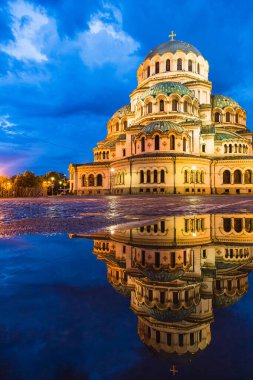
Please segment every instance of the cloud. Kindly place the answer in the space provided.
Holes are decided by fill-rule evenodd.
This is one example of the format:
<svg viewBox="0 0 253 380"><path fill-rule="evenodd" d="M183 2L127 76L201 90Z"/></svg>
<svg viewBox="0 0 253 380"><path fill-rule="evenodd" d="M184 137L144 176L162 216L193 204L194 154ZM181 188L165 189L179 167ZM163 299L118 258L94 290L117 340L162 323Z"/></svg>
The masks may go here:
<svg viewBox="0 0 253 380"><path fill-rule="evenodd" d="M5 116L0 116L0 130L4 132L5 134L10 135L19 135L23 133L16 131L15 130L13 127L17 127L15 126L17 125L9 121L10 117L9 115L3 115Z"/></svg>
<svg viewBox="0 0 253 380"><path fill-rule="evenodd" d="M120 10L116 7L109 3L103 3L103 7L102 11L99 10L92 15L88 23L88 29L78 35L77 43L79 46L81 58L86 65L91 68L108 64L112 64L117 68L119 72L127 72L135 67L140 58L138 57L137 52L141 45L132 37L123 30L122 15Z"/></svg>
<svg viewBox="0 0 253 380"><path fill-rule="evenodd" d="M35 7L34 5L23 0L18 0L16 1L12 1L8 3L8 8L11 18L11 30L13 35L13 39L5 44L0 45L0 50L10 56L22 61L34 61L40 63L46 62L48 58L45 51L51 44L52 40L56 40L57 36L55 21L47 16L46 11L41 6Z"/></svg>

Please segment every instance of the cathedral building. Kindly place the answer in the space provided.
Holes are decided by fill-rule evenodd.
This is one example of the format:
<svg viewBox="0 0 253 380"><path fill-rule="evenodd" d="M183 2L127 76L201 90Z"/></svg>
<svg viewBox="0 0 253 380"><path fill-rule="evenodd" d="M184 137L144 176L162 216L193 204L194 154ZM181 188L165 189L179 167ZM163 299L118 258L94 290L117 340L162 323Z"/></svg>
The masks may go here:
<svg viewBox="0 0 253 380"><path fill-rule="evenodd" d="M209 64L197 48L188 43L174 40L175 35L172 31L171 39L151 50L137 70L138 85L130 95L130 103L122 107L113 114L107 125L107 137L93 149L95 161L85 164L69 164L71 192L80 195L141 194L249 194L253 193L253 175L252 134L246 127L246 111L234 100L227 96L212 94L212 84L209 80Z"/></svg>

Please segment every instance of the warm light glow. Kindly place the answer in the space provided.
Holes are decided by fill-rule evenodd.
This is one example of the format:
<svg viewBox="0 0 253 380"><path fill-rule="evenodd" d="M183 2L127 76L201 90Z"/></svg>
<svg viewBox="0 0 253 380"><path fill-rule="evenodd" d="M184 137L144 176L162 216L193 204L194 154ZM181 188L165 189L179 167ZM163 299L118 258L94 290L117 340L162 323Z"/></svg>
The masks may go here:
<svg viewBox="0 0 253 380"><path fill-rule="evenodd" d="M196 237L196 233L193 233L192 236Z"/></svg>
<svg viewBox="0 0 253 380"><path fill-rule="evenodd" d="M54 181L56 179L53 177L51 177L51 181Z"/></svg>
<svg viewBox="0 0 253 380"><path fill-rule="evenodd" d="M116 170L113 168L111 168L110 171L113 172Z"/></svg>
<svg viewBox="0 0 253 380"><path fill-rule="evenodd" d="M192 166L192 170L196 170L196 166Z"/></svg>

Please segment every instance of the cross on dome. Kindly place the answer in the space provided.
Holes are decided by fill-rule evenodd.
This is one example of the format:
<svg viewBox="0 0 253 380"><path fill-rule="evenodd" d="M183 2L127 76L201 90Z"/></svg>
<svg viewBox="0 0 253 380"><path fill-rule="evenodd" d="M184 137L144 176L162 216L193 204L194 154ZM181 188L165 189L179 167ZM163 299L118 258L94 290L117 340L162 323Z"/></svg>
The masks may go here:
<svg viewBox="0 0 253 380"><path fill-rule="evenodd" d="M177 35L173 32L175 31L171 31L171 34L169 36L171 39L171 41L174 41L174 37Z"/></svg>

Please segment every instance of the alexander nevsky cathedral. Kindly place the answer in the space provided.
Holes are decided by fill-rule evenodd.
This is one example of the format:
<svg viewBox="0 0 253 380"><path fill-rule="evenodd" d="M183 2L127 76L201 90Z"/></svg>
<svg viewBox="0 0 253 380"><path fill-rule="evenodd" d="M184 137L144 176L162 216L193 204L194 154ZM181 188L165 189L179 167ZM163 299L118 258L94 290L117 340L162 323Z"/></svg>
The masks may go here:
<svg viewBox="0 0 253 380"><path fill-rule="evenodd" d="M172 31L170 36L171 40L164 43L151 50L137 70L138 85L130 95L130 103L117 110L107 123L107 137L94 148L94 162L85 164L71 164L69 168L71 192L80 195L135 194L182 194L186 195L223 194L253 194L253 175L252 134L246 127L246 113L236 101L227 96L212 94L212 83L208 80L209 70L209 63L194 46L185 42L174 40L175 35Z"/></svg>

